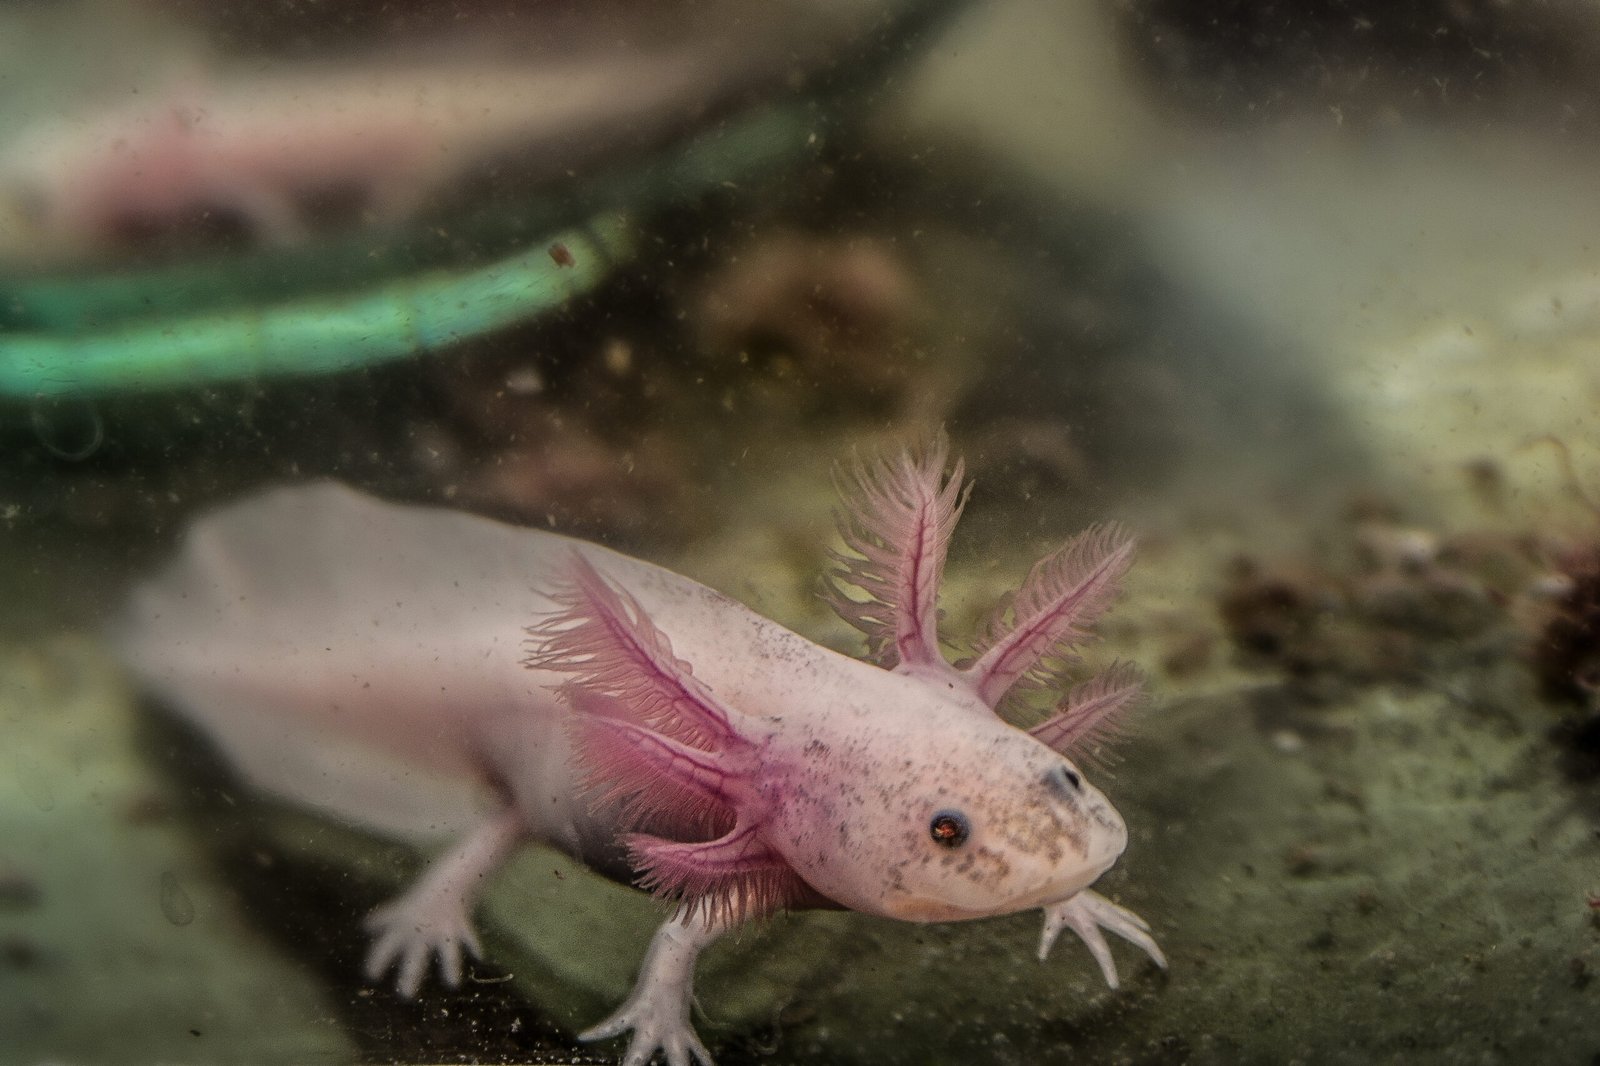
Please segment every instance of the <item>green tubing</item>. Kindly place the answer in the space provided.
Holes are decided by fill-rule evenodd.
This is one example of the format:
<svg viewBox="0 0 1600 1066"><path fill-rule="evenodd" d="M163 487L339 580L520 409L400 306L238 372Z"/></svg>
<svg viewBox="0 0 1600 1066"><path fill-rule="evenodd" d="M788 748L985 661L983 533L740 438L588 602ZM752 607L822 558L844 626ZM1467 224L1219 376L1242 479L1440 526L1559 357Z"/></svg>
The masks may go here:
<svg viewBox="0 0 1600 1066"><path fill-rule="evenodd" d="M699 135L674 151L648 161L626 160L607 170L548 189L536 200L497 203L436 228L428 223L338 236L300 247L255 249L247 254L94 275L38 278L0 277L0 352L8 335L53 332L81 335L103 332L137 318L187 317L365 289L426 271L465 271L489 258L540 245L540 239L605 211L630 210L646 213L662 205L691 201L727 183L754 180L801 158L821 122L801 108L765 109Z"/></svg>
<svg viewBox="0 0 1600 1066"><path fill-rule="evenodd" d="M229 297L231 290L260 284L236 264L214 266L211 277L191 266L145 277L93 279L74 287L70 282L15 283L0 290L22 325L8 330L0 323L0 399L103 395L274 376L327 374L402 359L538 317L599 284L613 267L634 255L635 230L618 206L680 202L705 193L731 177L750 178L780 166L806 148L818 123L798 108L765 111L695 139L687 149L649 166L590 182L583 197L593 215L583 226L562 228L486 266L439 266L396 276L386 272L357 288L331 293L304 292L328 271L314 263L260 271L279 291L275 298ZM565 247L572 265L562 265L551 252L557 244ZM583 207L565 203L556 209L570 217Z"/></svg>
<svg viewBox="0 0 1600 1066"><path fill-rule="evenodd" d="M317 374L361 367L438 348L532 318L599 284L615 263L631 255L632 234L624 215L611 212L487 266L458 272L430 272L388 282L375 290L183 317L132 321L122 326L75 336L52 333L0 334L0 395L19 397L96 394L167 388L268 375ZM560 244L567 254L551 251Z"/></svg>

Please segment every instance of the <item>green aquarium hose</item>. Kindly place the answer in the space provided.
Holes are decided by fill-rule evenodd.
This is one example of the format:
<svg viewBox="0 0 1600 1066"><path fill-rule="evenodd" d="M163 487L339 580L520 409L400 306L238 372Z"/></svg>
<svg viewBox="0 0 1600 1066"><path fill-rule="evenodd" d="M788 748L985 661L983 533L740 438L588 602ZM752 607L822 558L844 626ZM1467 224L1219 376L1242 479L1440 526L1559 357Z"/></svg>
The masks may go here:
<svg viewBox="0 0 1600 1066"><path fill-rule="evenodd" d="M330 281L328 264L304 260L265 265L259 258L213 265L209 277L194 266L136 276L0 285L11 325L0 324L0 398L85 397L277 376L327 374L411 357L535 318L594 288L636 252L635 213L624 208L683 202L737 178L750 179L784 165L814 142L819 123L804 108L765 109L731 126L707 133L660 161L589 180L575 202L530 205L520 223L489 219L499 233L522 232L519 243L488 266L447 262L395 274L392 269L332 292L314 289ZM458 235L479 247L494 238L470 221ZM347 248L331 256L341 274L360 259ZM590 217L580 225L554 223L553 218L582 216L586 209ZM402 248L388 259L406 260L425 250ZM541 215L551 228L535 239Z"/></svg>
<svg viewBox="0 0 1600 1066"><path fill-rule="evenodd" d="M132 321L124 326L78 336L54 333L16 334L0 337L0 395L38 397L150 390L269 375L316 374L351 369L431 350L529 319L597 285L609 272L613 263L631 255L632 235L625 215L612 212L489 265L458 272L428 272L388 282L376 290L184 317Z"/></svg>

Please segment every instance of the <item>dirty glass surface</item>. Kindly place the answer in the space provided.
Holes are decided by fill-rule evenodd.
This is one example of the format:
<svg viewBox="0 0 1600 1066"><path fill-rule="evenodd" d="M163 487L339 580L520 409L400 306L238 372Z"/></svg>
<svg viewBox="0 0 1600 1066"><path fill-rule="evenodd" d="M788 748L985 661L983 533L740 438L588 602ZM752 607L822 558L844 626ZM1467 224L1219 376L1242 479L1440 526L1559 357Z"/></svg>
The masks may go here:
<svg viewBox="0 0 1600 1066"><path fill-rule="evenodd" d="M626 998L675 887L692 902L708 883L751 919L699 960L688 1023L722 1066L747 1063L1591 1062L1600 1053L1600 9L1588 0L245 0L0 1L0 1062L618 1062L626 1032L582 1042ZM501 862L461 860L475 944L457 930L453 988L432 952L381 951L385 928L399 940L423 923L370 917L466 840ZM618 594L616 628L661 639L606 688L550 612ZM957 691L1030 619L1073 620L1029 661L1044 685L1003 700L974 682L963 719L927 690ZM573 585L571 549L548 532L597 543L723 592L811 643L740 643L770 631L689 586L643 569ZM680 878L622 847L622 833L676 829L680 845L755 824L755 837ZM1087 919L1079 884L1028 898L997 888L1043 855L1082 873L1109 908ZM727 705L746 736L816 731L804 758L721 741L702 710ZM941 440L974 484L948 551L936 615L937 558L959 491L937 478ZM965 912L904 886L918 868L959 886ZM859 458L889 504L838 503ZM1126 824L1126 851L1102 872L1084 856ZM512 810L499 837L466 828L488 811ZM1041 963L1040 908L1064 935ZM568 810L573 832L517 832ZM841 611L820 593L825 570L846 586ZM907 675L854 674L835 652ZM1115 988L1091 948L1104 926ZM1097 788L1117 813L1084 820Z"/></svg>

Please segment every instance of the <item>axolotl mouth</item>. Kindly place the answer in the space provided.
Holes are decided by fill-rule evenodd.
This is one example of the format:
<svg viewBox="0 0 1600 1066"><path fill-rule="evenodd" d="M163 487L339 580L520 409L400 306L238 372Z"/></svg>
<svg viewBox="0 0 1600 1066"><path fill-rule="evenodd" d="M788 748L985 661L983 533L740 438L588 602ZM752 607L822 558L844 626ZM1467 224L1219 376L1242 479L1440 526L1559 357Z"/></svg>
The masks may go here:
<svg viewBox="0 0 1600 1066"><path fill-rule="evenodd" d="M1127 829L1120 815L1098 791L1084 785L1079 790L1078 816L1091 826L1084 835L1088 843L1081 865L1075 870L1063 870L1044 893L1027 906L1042 906L1045 917L1036 956L1043 962L1061 933L1070 928L1088 948L1109 988L1116 989L1120 982L1116 966L1103 932L1111 932L1140 948L1159 967L1165 970L1167 963L1148 926L1137 914L1103 897L1089 888L1120 856L1127 843Z"/></svg>
<svg viewBox="0 0 1600 1066"><path fill-rule="evenodd" d="M1043 907L1050 908L1067 902L1080 895L1113 865L1120 852L1120 848L1103 860L1032 894L1009 901L1002 905L986 907L965 907L931 897L904 898L892 906L894 916L901 920L929 923L981 919Z"/></svg>

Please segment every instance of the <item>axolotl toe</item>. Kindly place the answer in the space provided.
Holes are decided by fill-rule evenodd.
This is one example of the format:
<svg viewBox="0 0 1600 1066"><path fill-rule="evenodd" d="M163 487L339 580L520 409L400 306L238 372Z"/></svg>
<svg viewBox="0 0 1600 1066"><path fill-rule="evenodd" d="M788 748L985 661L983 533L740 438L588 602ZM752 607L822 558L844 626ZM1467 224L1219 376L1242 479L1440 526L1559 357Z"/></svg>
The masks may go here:
<svg viewBox="0 0 1600 1066"><path fill-rule="evenodd" d="M967 498L959 462L949 471L943 439L917 454L855 466L841 479L847 503L829 594L837 611L866 634L872 662L831 652L682 576L591 544L450 511L384 503L331 483L273 490L199 519L175 562L136 592L117 632L122 656L151 692L207 731L252 785L350 822L421 843L451 841L413 887L371 916L370 977L396 968L401 992L415 996L436 959L444 980L458 982L465 955L479 952L469 913L484 880L523 841L538 839L678 905L651 943L632 995L583 1039L632 1034L624 1062L640 1066L659 1050L671 1066L711 1061L689 1022L693 970L699 951L731 927L782 909L830 907L921 923L1044 909L1041 959L1064 928L1083 938L1113 988L1118 978L1103 931L1120 935L1166 965L1144 921L1089 889L1126 847L1125 823L1069 756L1098 736L1139 695L1140 679L1124 665L1065 690L1056 713L1027 731L1008 724L995 710L1028 687L1064 687L1058 669L1113 597L1132 556L1132 539L1113 526L1090 530L1037 564L958 669L939 650L937 597L949 538Z"/></svg>

